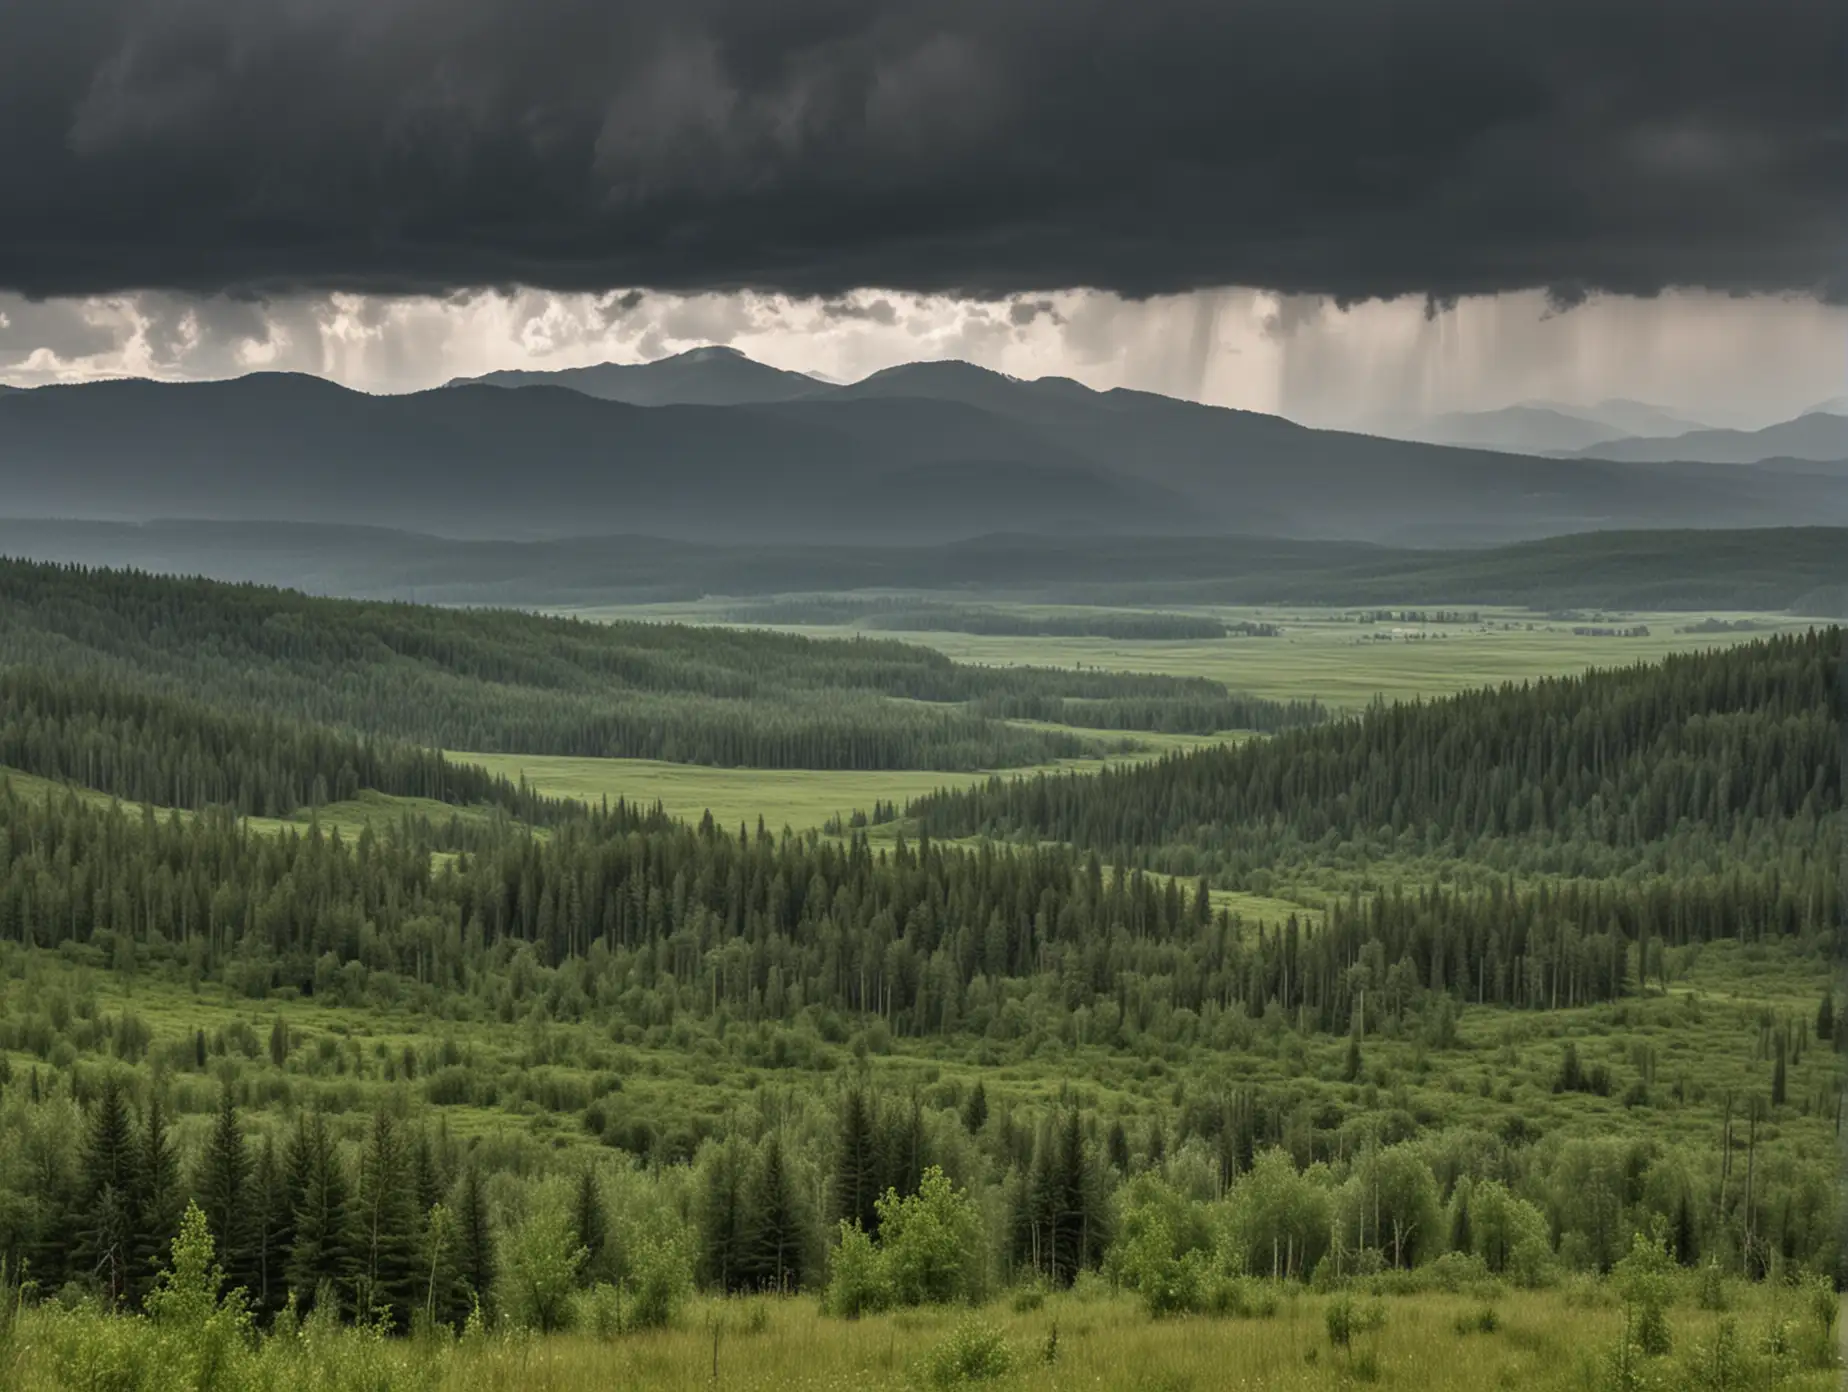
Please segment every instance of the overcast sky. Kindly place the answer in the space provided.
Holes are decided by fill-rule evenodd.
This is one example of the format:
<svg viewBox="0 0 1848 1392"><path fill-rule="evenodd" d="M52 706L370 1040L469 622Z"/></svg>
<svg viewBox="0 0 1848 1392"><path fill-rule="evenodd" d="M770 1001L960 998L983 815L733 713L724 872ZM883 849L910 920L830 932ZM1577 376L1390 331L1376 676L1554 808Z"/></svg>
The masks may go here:
<svg viewBox="0 0 1848 1392"><path fill-rule="evenodd" d="M1772 418L1844 390L1848 6L1825 0L681 0L68 0L0 7L0 163L9 178L0 231L0 379L18 384L114 371L215 376L267 363L396 391L496 367L632 360L715 340L783 365L848 376L911 357L961 356L1028 376L1052 371L1332 421L1547 398L1639 397L1713 418Z"/></svg>

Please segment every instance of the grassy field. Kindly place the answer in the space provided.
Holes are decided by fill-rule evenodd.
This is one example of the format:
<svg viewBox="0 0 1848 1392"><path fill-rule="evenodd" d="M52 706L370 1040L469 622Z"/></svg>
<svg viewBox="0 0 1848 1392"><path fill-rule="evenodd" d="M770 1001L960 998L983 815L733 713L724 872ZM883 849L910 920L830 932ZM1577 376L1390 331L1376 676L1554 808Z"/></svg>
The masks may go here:
<svg viewBox="0 0 1848 1392"><path fill-rule="evenodd" d="M1209 1392L1209 1388L1316 1392L1365 1385L1447 1392L1519 1387L1543 1392L1624 1387L1825 1389L1839 1386L1839 1374L1815 1368L1819 1322L1799 1293L1736 1288L1726 1314L1699 1309L1687 1293L1668 1311L1671 1353L1642 1361L1639 1381L1618 1381L1609 1364L1625 1323L1621 1307L1605 1289L1585 1286L1541 1292L1477 1291L1347 1299L1370 1326L1338 1348L1328 1334L1331 1297L1286 1289L1272 1292L1273 1311L1259 1317L1150 1320L1133 1301L1099 1290L1049 1297L1037 1308L927 1309L847 1321L823 1315L813 1299L764 1297L696 1301L671 1328L614 1336L484 1337L385 1344L356 1333L315 1331L268 1340L235 1386L441 1392L587 1392L591 1389L646 1388L669 1392L842 1392L982 1386L1024 1392ZM12 1357L19 1388L93 1388L107 1334L130 1344L137 1326L97 1331L93 1315L27 1314ZM1712 1376L1729 1326L1737 1381ZM1792 1351L1773 1359L1760 1351L1778 1328Z"/></svg>
<svg viewBox="0 0 1848 1392"><path fill-rule="evenodd" d="M524 777L534 790L546 796L576 798L593 803L621 798L648 806L658 801L670 816L697 821L708 809L723 826L754 825L760 815L770 829L817 829L836 816L844 819L883 800L902 808L910 799L944 788L958 788L985 781L992 774L897 770L871 771L725 768L647 760L446 751L452 760L472 763L516 782ZM1135 743L1139 752L1117 756L1121 759L1141 758L1244 737L1236 732L1210 737L1154 733L1080 730L1107 743ZM1011 775L1056 770L1095 769L1115 760L1070 760L1006 772ZM1017 721L1025 727L1072 731L1068 728Z"/></svg>
<svg viewBox="0 0 1848 1392"><path fill-rule="evenodd" d="M1211 678L1239 691L1273 699L1316 698L1333 707L1362 707L1376 695L1391 699L1435 696L1493 684L1658 659L1670 653L1723 645L1809 625L1779 614L1625 613L1559 620L1516 609L1469 609L1482 617L1480 623L1359 622L1364 611L1292 607L1259 609L1198 607L1174 611L1275 624L1284 630L1278 638L1232 637L1214 640L1134 641L1094 638L999 637L939 632L880 634L933 647L959 660L996 665L1081 666ZM578 610L578 616L713 622L722 602ZM1682 632L1708 618L1753 623L1755 629L1717 633ZM1588 636L1573 633L1575 627L1626 628L1647 627L1647 636ZM839 636L849 628L808 626L785 630L818 636ZM1044 613L1048 606L989 606Z"/></svg>

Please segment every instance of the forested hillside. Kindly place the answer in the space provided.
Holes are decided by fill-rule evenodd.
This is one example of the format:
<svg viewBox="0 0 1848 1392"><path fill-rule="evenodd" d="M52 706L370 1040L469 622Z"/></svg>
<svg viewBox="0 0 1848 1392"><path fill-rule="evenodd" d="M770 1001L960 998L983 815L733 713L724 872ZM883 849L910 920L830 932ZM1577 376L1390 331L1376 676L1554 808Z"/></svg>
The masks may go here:
<svg viewBox="0 0 1848 1392"><path fill-rule="evenodd" d="M818 1290L835 1315L1108 1283L1157 1314L1204 1310L1256 1319L1299 1290L1545 1289L1566 1274L1701 1267L1708 1286L1836 1269L1837 1002L1821 965L1841 925L1838 630L1369 713L1090 779L1039 778L926 799L880 840L673 821L639 807L548 805L402 745L338 730L361 693L414 729L416 700L514 688L539 712L575 668L643 693L702 683L787 695L827 671L977 705L1056 692L1129 707L1183 696L1102 676L965 670L894 645L584 626L20 567L4 633L36 666L5 671L2 755L80 786L0 786L0 1127L0 1261L72 1306L163 1309L162 1254L210 1242L260 1323L289 1338L301 1317L367 1319L390 1331L473 1322L622 1331L671 1321L689 1291ZM255 836L235 812L319 801L322 783L498 805L463 838L419 817L349 836L316 824ZM1286 863L1324 877L1328 893L1281 918L1248 914L1237 894ZM112 808L91 787L151 804ZM484 701L488 726L523 728ZM297 724L294 702L333 723Z"/></svg>
<svg viewBox="0 0 1848 1392"><path fill-rule="evenodd" d="M1660 664L1468 693L1439 701L1378 705L1362 716L1252 744L1192 752L1090 778L1039 776L923 799L910 811L936 835L989 834L1064 841L1100 850L1118 861L1217 873L1251 865L1283 847L1360 841L1471 856L1500 841L1577 873L1634 865L1645 850L1667 843L1735 854L1761 844L1812 848L1820 829L1839 822L1842 629L1760 640L1721 652L1671 657Z"/></svg>
<svg viewBox="0 0 1848 1392"><path fill-rule="evenodd" d="M0 661L188 697L228 711L257 712L446 749L657 758L686 763L847 769L1007 767L1096 752L1098 745L1075 734L1007 726L1002 716L1125 730L1273 729L1320 718L1314 703L1282 704L1237 697L1215 682L1119 673L969 666L897 641L818 641L784 635L637 623L606 625L522 614L327 600L259 587L0 561Z"/></svg>

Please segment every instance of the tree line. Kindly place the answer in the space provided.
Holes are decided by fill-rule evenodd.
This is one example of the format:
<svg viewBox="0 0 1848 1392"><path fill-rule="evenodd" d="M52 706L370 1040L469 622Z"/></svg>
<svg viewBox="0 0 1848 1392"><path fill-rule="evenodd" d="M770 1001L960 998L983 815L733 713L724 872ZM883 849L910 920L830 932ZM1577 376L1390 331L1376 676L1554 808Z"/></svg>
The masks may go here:
<svg viewBox="0 0 1848 1392"><path fill-rule="evenodd" d="M1026 667L992 668L958 663L925 648L867 638L818 640L770 632L641 623L603 624L513 612L323 599L262 587L0 560L0 661L188 696L221 709L260 713L443 749L659 759L730 766L867 769L1011 767L1099 752L1078 734L1010 726L969 707L982 699L1030 698L1055 714L1062 699L1121 706L1112 728L1171 728L1177 714L1228 700L1224 686L1204 679ZM1240 711L1270 729L1307 718L1304 709L1241 698Z"/></svg>

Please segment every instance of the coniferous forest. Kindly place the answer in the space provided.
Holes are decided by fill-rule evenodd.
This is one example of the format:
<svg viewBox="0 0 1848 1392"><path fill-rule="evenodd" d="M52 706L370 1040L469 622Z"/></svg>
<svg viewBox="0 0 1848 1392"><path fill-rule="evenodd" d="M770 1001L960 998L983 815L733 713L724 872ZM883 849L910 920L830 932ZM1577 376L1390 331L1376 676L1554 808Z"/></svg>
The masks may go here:
<svg viewBox="0 0 1848 1392"><path fill-rule="evenodd" d="M1326 717L1315 701L1253 701L1204 681L959 665L905 645L325 601L248 587L8 564L0 630L0 1248L12 1326L37 1328L67 1381L92 1349L155 1367L135 1331L231 1318L230 1347L266 1378L344 1324L452 1351L507 1333L676 1338L693 1303L757 1292L845 1324L916 1306L1007 1304L1016 1319L1111 1292L1150 1320L1183 1315L1271 1325L1303 1299L1326 1303L1330 1358L1382 1344L1387 1295L1459 1300L1489 1335L1503 1298L1609 1310L1628 1332L1672 1307L1783 1311L1789 1377L1825 1367L1819 1310L1839 1275L1840 1008L1830 969L1844 921L1840 629L1767 637L1721 650ZM1004 764L1082 750L1078 731L1254 730L1254 738L1091 771L1003 776L823 833L670 818L652 805L543 798L440 749L632 753L835 768ZM356 828L320 812L365 795L397 811ZM1710 1360L1712 1348L1662 1335L1641 1356ZM1026 1356L993 1329L958 1332L1005 1362ZM1737 1355L1752 1376L1787 1356L1754 1344Z"/></svg>

